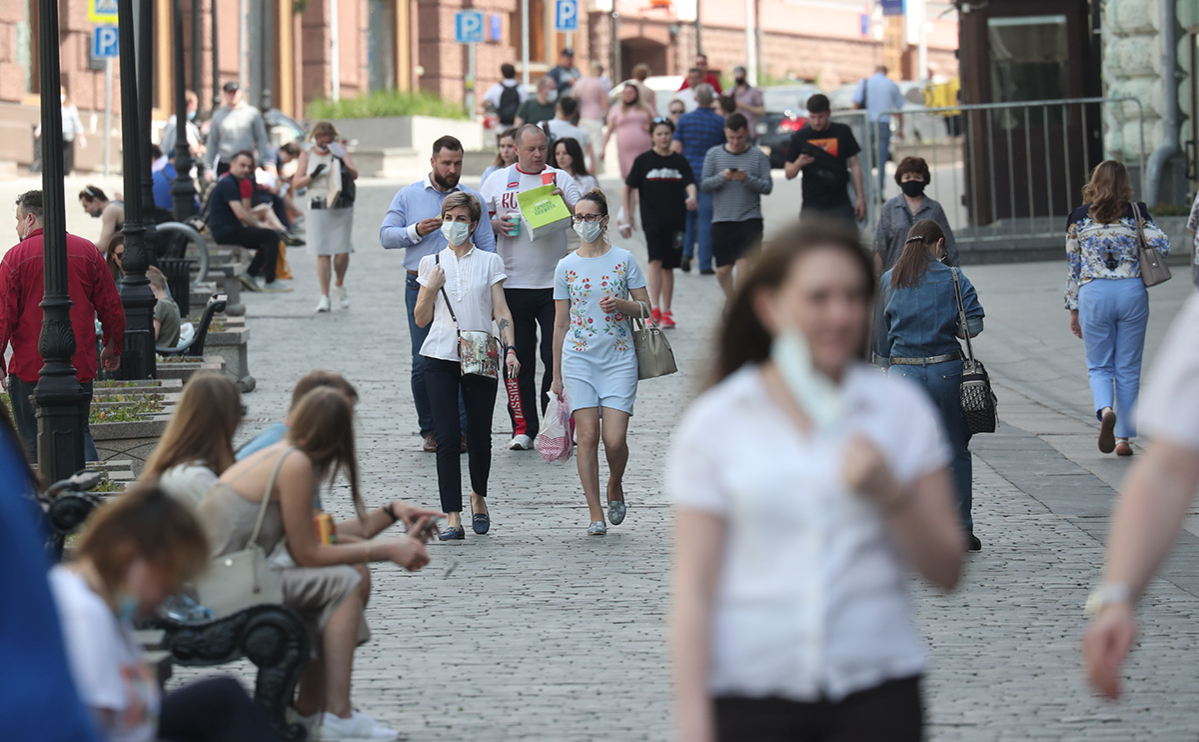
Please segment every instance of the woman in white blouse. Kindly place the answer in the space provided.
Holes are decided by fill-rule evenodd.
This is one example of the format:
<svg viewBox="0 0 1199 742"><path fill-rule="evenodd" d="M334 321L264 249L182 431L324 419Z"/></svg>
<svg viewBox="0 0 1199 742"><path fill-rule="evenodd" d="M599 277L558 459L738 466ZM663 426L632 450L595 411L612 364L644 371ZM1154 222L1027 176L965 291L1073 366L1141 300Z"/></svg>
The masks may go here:
<svg viewBox="0 0 1199 742"><path fill-rule="evenodd" d="M964 547L947 466L951 457L935 411L914 384L883 376L859 360L866 345L874 283L870 260L853 233L836 226L807 223L766 252L730 306L719 342L715 383L690 407L675 438L668 468L668 486L676 506L675 600L671 622L679 740L686 742L781 739L920 740L923 723L919 681L926 665L923 644L911 622L904 572L908 565L941 588L951 589L958 580Z"/></svg>
<svg viewBox="0 0 1199 742"><path fill-rule="evenodd" d="M413 314L419 327L432 325L421 349L437 447L437 468L442 509L447 515L447 526L440 540L463 540L460 441L462 435L458 401L461 395L466 416L466 440L471 483L472 527L476 534L487 534L491 524L486 499L490 466L491 424L499 380L477 375L462 375L458 351L458 331L492 331L493 321L497 323L509 378L515 378L521 366L516 359L512 319L503 290L505 276L503 260L496 254L477 250L470 240L482 216L482 206L475 197L462 191L449 194L442 204L442 232L449 245L438 254L423 257L418 270L420 289Z"/></svg>

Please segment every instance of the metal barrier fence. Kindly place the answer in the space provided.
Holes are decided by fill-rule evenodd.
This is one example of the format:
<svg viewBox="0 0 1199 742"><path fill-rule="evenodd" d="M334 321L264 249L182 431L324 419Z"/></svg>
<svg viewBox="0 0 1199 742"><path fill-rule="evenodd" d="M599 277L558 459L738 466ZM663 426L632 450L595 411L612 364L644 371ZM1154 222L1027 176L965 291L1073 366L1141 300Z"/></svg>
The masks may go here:
<svg viewBox="0 0 1199 742"><path fill-rule="evenodd" d="M1138 99L1124 98L1085 98L886 111L885 116L903 116L904 142L892 139L891 150L901 147L927 160L933 179L926 193L943 206L959 247L1040 246L1063 241L1066 217L1081 203L1080 193L1094 166L1104 159L1103 121L1120 141L1117 149L1140 154L1136 162L1126 162L1135 183L1144 177L1146 158L1143 106ZM873 233L882 194L876 194L877 176L870 178L871 167L863 160L863 173L871 207L866 222ZM863 148L875 159L880 125L870 125L870 137L862 137ZM885 195L899 190L889 178Z"/></svg>
<svg viewBox="0 0 1199 742"><path fill-rule="evenodd" d="M871 176L878 155L877 148L870 146L872 126L866 110L838 110L831 113L830 120L835 123L841 123L849 126L862 151L857 156L862 170L866 207L866 223L873 227L878 218L879 203L877 196L877 177ZM849 187L850 202L854 204L856 195L851 176Z"/></svg>

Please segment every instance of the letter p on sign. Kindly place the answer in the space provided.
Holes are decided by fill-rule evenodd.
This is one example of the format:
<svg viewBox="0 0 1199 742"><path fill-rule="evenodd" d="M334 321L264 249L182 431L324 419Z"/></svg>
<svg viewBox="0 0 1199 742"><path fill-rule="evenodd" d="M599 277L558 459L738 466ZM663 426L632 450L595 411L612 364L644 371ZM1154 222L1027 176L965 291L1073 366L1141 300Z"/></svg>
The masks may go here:
<svg viewBox="0 0 1199 742"><path fill-rule="evenodd" d="M578 0L556 0L556 31L561 32L572 32L578 30Z"/></svg>

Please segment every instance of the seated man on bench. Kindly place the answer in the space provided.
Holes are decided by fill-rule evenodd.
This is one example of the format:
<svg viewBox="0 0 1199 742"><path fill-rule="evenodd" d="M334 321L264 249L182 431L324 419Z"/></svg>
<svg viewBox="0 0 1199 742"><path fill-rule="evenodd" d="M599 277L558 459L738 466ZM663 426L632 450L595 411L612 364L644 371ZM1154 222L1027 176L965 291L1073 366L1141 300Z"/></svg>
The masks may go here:
<svg viewBox="0 0 1199 742"><path fill-rule="evenodd" d="M229 172L219 180L210 197L209 230L217 243L238 245L255 251L255 256L246 273L240 279L248 290L273 292L292 291L276 282L276 268L280 237L280 232L270 228L254 213L252 204L254 159L253 152L241 151L231 159Z"/></svg>

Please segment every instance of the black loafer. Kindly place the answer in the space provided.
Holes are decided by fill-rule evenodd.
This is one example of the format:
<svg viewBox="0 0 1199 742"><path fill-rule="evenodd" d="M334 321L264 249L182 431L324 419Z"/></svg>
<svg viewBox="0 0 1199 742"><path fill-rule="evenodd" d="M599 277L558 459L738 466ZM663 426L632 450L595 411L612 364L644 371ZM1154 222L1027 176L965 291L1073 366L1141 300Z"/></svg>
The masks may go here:
<svg viewBox="0 0 1199 742"><path fill-rule="evenodd" d="M474 514L472 518L472 524L475 534L482 535L488 533L490 526L490 521L489 514Z"/></svg>
<svg viewBox="0 0 1199 742"><path fill-rule="evenodd" d="M463 540L465 537L465 533L464 528L460 527L447 527L439 536L439 540L443 541L454 540Z"/></svg>
<svg viewBox="0 0 1199 742"><path fill-rule="evenodd" d="M968 535L968 550L971 552L976 552L981 551L982 546L980 541L977 537L972 534Z"/></svg>

